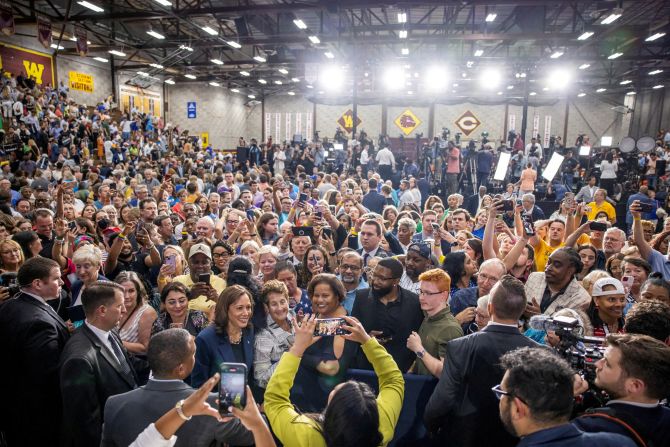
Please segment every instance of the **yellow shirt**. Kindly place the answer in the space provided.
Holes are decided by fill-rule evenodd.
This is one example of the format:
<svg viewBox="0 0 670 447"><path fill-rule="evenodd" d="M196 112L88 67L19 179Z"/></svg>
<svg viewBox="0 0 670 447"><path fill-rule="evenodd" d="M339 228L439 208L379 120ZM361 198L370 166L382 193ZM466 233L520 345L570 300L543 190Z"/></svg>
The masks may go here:
<svg viewBox="0 0 670 447"><path fill-rule="evenodd" d="M559 246L552 246L544 240L540 238L539 244L533 247L535 251L534 256L535 263L536 267L536 271L540 272L544 272L548 258L555 250L566 245L563 241Z"/></svg>
<svg viewBox="0 0 670 447"><path fill-rule="evenodd" d="M613 223L616 217L615 209L609 202L603 201L599 207L595 202L592 202L587 205L591 210L587 215L587 220L595 220L598 213L602 211L606 213L609 221Z"/></svg>
<svg viewBox="0 0 670 447"><path fill-rule="evenodd" d="M189 310L198 310L204 312L207 316L217 303L214 301L208 300L206 296L201 295L189 301ZM211 274L210 279L210 284L217 292L220 295L226 287L226 281L216 275ZM175 276L174 281L182 284L190 288L194 284L191 278L190 274Z"/></svg>

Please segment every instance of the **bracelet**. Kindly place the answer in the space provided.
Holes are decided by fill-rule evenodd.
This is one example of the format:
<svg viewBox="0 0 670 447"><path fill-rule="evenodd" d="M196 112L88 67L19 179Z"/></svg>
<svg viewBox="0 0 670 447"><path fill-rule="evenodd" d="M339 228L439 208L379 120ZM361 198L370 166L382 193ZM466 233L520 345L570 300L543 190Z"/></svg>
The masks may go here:
<svg viewBox="0 0 670 447"><path fill-rule="evenodd" d="M119 233L119 236L118 237L122 239L126 239L127 237L128 236L122 233Z"/></svg>
<svg viewBox="0 0 670 447"><path fill-rule="evenodd" d="M633 220L636 221L640 221L641 219L641 217L634 217Z"/></svg>
<svg viewBox="0 0 670 447"><path fill-rule="evenodd" d="M176 403L175 408L180 418L185 421L190 421L192 418L192 416L186 416L184 412L183 413L183 408L184 400L182 399Z"/></svg>

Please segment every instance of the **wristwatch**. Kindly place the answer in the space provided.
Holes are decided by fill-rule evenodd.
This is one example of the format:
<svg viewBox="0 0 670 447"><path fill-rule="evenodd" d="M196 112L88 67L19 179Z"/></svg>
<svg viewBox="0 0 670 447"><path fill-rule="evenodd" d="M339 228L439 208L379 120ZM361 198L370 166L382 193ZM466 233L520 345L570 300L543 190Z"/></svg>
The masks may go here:
<svg viewBox="0 0 670 447"><path fill-rule="evenodd" d="M423 359L424 355L426 354L426 350L424 349L423 349L420 351L415 353L416 355L419 359Z"/></svg>
<svg viewBox="0 0 670 447"><path fill-rule="evenodd" d="M187 421L191 420L192 416L187 417L184 413L182 408L184 403L183 399L176 403L175 408L179 417L185 421Z"/></svg>

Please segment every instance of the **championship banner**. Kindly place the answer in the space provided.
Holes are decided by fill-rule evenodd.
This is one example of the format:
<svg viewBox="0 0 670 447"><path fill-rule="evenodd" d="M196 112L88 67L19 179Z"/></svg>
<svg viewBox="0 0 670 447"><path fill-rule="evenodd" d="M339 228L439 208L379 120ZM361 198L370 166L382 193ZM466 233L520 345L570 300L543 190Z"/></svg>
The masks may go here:
<svg viewBox="0 0 670 447"><path fill-rule="evenodd" d="M407 109L399 115L394 121L397 127L407 136L415 129L420 125L422 121L409 109Z"/></svg>
<svg viewBox="0 0 670 447"><path fill-rule="evenodd" d="M308 141L311 141L313 137L313 132L312 128L313 122L312 114L311 112L309 113L305 113L305 133L302 137Z"/></svg>
<svg viewBox="0 0 670 447"><path fill-rule="evenodd" d="M539 115L534 115L533 122L533 131L531 137L532 138L536 138L539 132L539 122L540 118Z"/></svg>
<svg viewBox="0 0 670 447"><path fill-rule="evenodd" d="M352 110L349 109L343 113L341 117L337 120L337 124L348 133L351 133L355 127L359 127L361 125L362 121L357 115L354 121L354 115Z"/></svg>
<svg viewBox="0 0 670 447"><path fill-rule="evenodd" d="M515 130L516 130L516 115L514 114L510 114L509 116L509 120L508 131Z"/></svg>
<svg viewBox="0 0 670 447"><path fill-rule="evenodd" d="M295 134L303 135L302 134L302 113L298 112L297 114L296 112L295 129Z"/></svg>
<svg viewBox="0 0 670 447"><path fill-rule="evenodd" d="M292 139L291 130L291 115L293 115L289 112L287 113L286 114L286 118L285 137L285 141L289 141L289 143Z"/></svg>
<svg viewBox="0 0 670 447"><path fill-rule="evenodd" d="M81 57L85 56L88 52L87 34L85 29L80 26L75 26L74 33L77 40L76 43L77 51Z"/></svg>
<svg viewBox="0 0 670 447"><path fill-rule="evenodd" d="M265 135L263 136L263 140L266 141L271 133L273 131L271 130L272 124L272 114L268 112L265 115Z"/></svg>
<svg viewBox="0 0 670 447"><path fill-rule="evenodd" d="M47 85L54 86L55 82L53 63L53 59L51 55L6 44L0 44L0 67L16 76L24 71L28 77L34 77L38 85Z"/></svg>
<svg viewBox="0 0 670 447"><path fill-rule="evenodd" d="M279 142L281 137L281 113L275 113L275 130L274 137L275 141Z"/></svg>
<svg viewBox="0 0 670 447"><path fill-rule="evenodd" d="M0 0L0 32L7 36L12 36L15 32L15 28L14 17L11 6L8 2L4 0Z"/></svg>
<svg viewBox="0 0 670 447"><path fill-rule="evenodd" d="M51 47L52 41L52 25L48 18L41 15L37 15L37 33L38 41L47 49Z"/></svg>
<svg viewBox="0 0 670 447"><path fill-rule="evenodd" d="M543 147L546 148L549 146L549 143L551 131L551 122L552 118L550 115L546 115L545 118L544 128Z"/></svg>
<svg viewBox="0 0 670 447"><path fill-rule="evenodd" d="M93 93L94 89L94 83L93 76L88 74L71 71L69 73L69 85L70 89L81 91L88 93Z"/></svg>

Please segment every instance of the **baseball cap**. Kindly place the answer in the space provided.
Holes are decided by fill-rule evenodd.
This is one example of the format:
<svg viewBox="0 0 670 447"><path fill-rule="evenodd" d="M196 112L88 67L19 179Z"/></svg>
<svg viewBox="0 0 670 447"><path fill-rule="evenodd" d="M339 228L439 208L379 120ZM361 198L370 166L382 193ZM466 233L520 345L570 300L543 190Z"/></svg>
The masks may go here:
<svg viewBox="0 0 670 447"><path fill-rule="evenodd" d="M411 243L408 248L407 251L409 252L410 250L414 251L426 259L430 260L431 258L431 252L430 245L426 243Z"/></svg>
<svg viewBox="0 0 670 447"><path fill-rule="evenodd" d="M592 297L601 296L605 296L622 294L626 294L622 283L618 279L612 278L601 278L596 281L593 286L592 293ZM613 286L616 288L613 290L603 290L604 287L610 285L608 286Z"/></svg>
<svg viewBox="0 0 670 447"><path fill-rule="evenodd" d="M189 252L189 259L193 257L194 255L199 254L203 254L209 258L211 261L212 257L211 253L211 249L207 244L201 243L199 243L192 246Z"/></svg>

